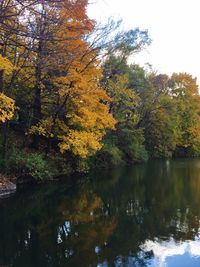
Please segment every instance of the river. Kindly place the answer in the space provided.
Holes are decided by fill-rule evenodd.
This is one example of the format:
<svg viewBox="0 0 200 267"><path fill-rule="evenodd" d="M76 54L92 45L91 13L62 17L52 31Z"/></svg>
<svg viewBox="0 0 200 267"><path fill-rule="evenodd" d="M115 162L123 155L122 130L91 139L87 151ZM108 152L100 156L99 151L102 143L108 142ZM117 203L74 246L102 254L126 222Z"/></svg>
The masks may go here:
<svg viewBox="0 0 200 267"><path fill-rule="evenodd" d="M7 199L0 200L0 267L97 267L125 267L138 267L142 266L153 267L200 267L200 159L179 159L177 160L153 161L142 165L105 171L99 171L70 184L63 183L26 189Z"/></svg>

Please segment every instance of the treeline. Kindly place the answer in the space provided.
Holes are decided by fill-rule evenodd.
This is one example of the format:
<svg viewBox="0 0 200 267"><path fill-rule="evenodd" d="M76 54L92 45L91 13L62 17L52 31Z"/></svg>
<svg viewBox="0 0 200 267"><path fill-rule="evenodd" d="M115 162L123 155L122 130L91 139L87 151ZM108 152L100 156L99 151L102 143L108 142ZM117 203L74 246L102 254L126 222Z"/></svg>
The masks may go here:
<svg viewBox="0 0 200 267"><path fill-rule="evenodd" d="M120 31L120 22L108 21L107 25L99 25L87 16L88 0L64 0L60 1L46 0L0 0L0 126L1 142L0 149L1 157L0 164L3 171L30 174L38 179L49 178L56 175L73 171L81 171L96 167L108 167L116 165L146 161L149 157L196 156L200 155L200 131L199 116L200 100L196 80L190 74L184 73L174 74L170 77L164 74L158 74L153 71L134 64L127 64L131 55L145 48L151 42L147 31L142 31L137 28L127 31Z"/></svg>

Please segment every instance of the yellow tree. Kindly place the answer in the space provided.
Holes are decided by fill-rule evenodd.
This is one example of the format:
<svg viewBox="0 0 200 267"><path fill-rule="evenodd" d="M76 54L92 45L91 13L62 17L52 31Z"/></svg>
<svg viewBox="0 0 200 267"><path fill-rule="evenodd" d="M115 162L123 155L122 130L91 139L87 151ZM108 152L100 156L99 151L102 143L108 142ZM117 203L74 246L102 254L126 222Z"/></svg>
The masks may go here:
<svg viewBox="0 0 200 267"><path fill-rule="evenodd" d="M99 80L101 76L101 70L93 64L90 64L83 72L82 69L72 69L67 76L59 77L54 78L54 84L57 94L57 98L56 102L60 105L56 105L55 112L52 116L44 118L38 125L32 127L31 132L46 136L49 138L53 137L59 140L59 145L61 152L70 151L74 154L84 158L94 153L102 147L101 141L106 132L106 129L114 129L115 121L111 114L109 113L109 109L107 103L111 101L104 90L99 87Z"/></svg>
<svg viewBox="0 0 200 267"><path fill-rule="evenodd" d="M14 100L6 96L3 92L3 88L0 88L0 122L5 123L7 119L8 120L12 119L13 115L14 115L15 105ZM0 72L2 72L2 78L3 80L3 75L8 75L12 72L13 68L13 66L11 62L6 58L1 55L0 56Z"/></svg>
<svg viewBox="0 0 200 267"><path fill-rule="evenodd" d="M8 1L2 0L0 4L0 122L4 123L5 121L10 119L13 117L14 111L14 102L11 98L7 97L4 93L4 79L12 73L13 69L13 65L7 57L7 48L8 40L12 33L10 29L8 30L15 19L13 1Z"/></svg>
<svg viewBox="0 0 200 267"><path fill-rule="evenodd" d="M53 58L49 58L49 73L51 84L47 86L43 93L43 103L48 103L48 105L43 104L43 119L36 125L32 127L30 132L58 140L58 144L61 152L69 151L74 155L85 158L93 154L102 147L102 139L106 132L106 129L114 129L115 121L109 111L108 104L111 100L103 89L98 85L101 78L101 71L99 63L96 59L96 53L95 49L91 49L89 44L84 39L87 34L93 30L94 22L87 17L86 13L87 1L81 0L75 2L65 1L60 11L61 22L54 38L56 41L51 44L54 48L55 53Z"/></svg>
<svg viewBox="0 0 200 267"><path fill-rule="evenodd" d="M78 73L77 70L68 77L64 78L57 78L60 97L68 98L66 105L67 111L62 120L58 117L57 122L61 131L58 137L60 141L60 147L61 151L69 150L73 152L73 154L78 155L84 158L94 153L102 147L101 141L106 132L106 129L114 128L115 121L110 113L106 103L110 102L110 98L106 94L104 90L99 87L98 82L100 75L100 70L96 67L91 65L82 73ZM69 85L73 84L73 86Z"/></svg>

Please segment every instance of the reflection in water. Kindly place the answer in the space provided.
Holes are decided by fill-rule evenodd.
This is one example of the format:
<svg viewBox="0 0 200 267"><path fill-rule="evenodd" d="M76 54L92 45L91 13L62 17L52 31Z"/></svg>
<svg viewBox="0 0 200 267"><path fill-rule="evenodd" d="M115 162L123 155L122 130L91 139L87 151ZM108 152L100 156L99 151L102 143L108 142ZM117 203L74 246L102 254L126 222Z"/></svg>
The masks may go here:
<svg viewBox="0 0 200 267"><path fill-rule="evenodd" d="M86 267L109 267L114 266L118 267L125 266L171 267L186 266L191 267L200 266L200 164L200 160L173 160L152 162L142 165L94 174L70 188L64 185L50 186L19 194L9 199L0 201L0 266L25 267L75 267L79 266Z"/></svg>
<svg viewBox="0 0 200 267"><path fill-rule="evenodd" d="M148 252L152 251L154 257L151 263L151 265L155 266L162 267L168 266L168 257L174 257L174 261L177 264L174 266L184 266L180 264L187 256L188 260L192 260L193 257L198 258L198 263L200 263L200 242L199 240L180 242L175 242L174 239L171 239L167 241L153 241L147 240L144 245L141 246L141 248L144 252ZM183 257L175 257L176 256L185 256Z"/></svg>

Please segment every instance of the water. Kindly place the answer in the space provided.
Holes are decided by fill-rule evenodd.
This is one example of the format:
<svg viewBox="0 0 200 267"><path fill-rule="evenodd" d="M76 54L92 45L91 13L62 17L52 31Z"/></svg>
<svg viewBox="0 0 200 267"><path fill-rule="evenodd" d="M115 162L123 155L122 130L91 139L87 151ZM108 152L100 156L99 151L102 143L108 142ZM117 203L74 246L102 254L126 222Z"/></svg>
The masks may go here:
<svg viewBox="0 0 200 267"><path fill-rule="evenodd" d="M153 267L200 267L200 159L190 160L156 161L147 164L105 172L101 172L89 176L84 180L78 182L74 185L69 186L62 184L45 186L18 193L14 196L0 201L0 267L89 267L106 267L110 266L121 267L138 267L142 266Z"/></svg>

